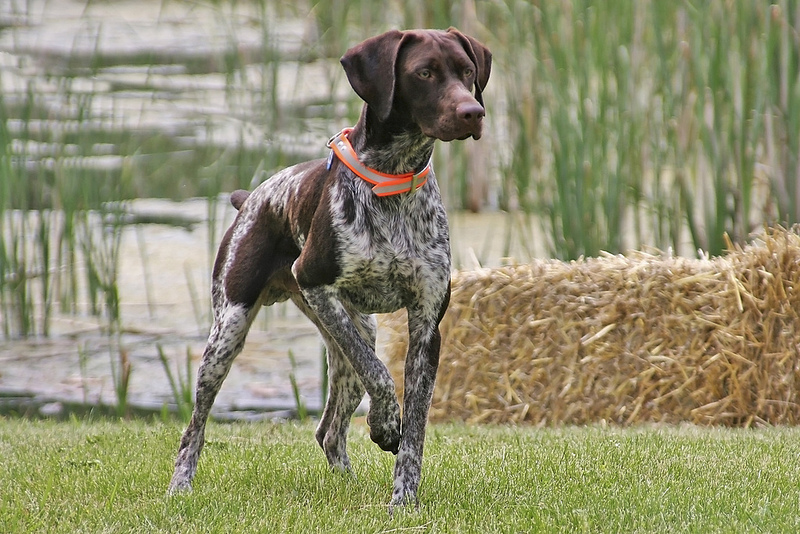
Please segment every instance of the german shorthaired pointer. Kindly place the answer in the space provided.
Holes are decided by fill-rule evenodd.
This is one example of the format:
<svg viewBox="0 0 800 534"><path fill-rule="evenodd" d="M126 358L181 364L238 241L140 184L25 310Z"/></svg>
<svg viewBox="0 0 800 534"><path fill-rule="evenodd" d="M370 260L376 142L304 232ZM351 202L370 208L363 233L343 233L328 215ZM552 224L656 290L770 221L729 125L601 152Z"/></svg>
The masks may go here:
<svg viewBox="0 0 800 534"><path fill-rule="evenodd" d="M350 467L345 440L351 416L367 391L371 402L367 419L371 439L383 449L397 454L391 506L417 502L426 424L438 364L440 341L438 326L449 302L451 261L448 224L442 198L430 163L434 142L481 137L484 112L482 93L490 75L491 53L479 42L452 28L448 30L389 31L349 49L340 61L354 90L366 103L357 124L331 139L329 158L307 162L280 171L251 192L236 191L230 199L239 212L222 240L213 271L212 292L214 320L197 378L196 402L190 423L182 437L169 492L190 489L203 443L207 417L218 392L260 306L291 299L318 328L327 347L330 392L315 435L332 467L347 471ZM375 354L376 324L371 314L389 312L405 307L408 311L409 343L404 382L404 410L402 418L391 375Z"/></svg>

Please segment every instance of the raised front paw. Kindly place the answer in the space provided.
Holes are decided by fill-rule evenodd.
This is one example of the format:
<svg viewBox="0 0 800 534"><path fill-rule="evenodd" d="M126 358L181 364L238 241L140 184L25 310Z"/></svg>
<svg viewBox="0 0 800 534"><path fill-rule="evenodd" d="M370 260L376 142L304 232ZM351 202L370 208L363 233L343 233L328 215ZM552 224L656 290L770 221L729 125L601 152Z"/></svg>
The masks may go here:
<svg viewBox="0 0 800 534"><path fill-rule="evenodd" d="M398 454L401 436L400 427L401 423L400 410L398 403L395 399L383 405L376 403L371 404L367 419L367 423L370 428L370 439L377 444L382 450Z"/></svg>

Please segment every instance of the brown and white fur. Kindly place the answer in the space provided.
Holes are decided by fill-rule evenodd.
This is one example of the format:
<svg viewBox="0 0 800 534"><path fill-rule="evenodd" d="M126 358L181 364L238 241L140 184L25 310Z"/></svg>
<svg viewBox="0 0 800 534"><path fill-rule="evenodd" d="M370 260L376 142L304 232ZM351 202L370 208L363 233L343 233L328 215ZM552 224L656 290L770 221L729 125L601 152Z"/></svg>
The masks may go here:
<svg viewBox="0 0 800 534"><path fill-rule="evenodd" d="M315 435L332 468L351 469L345 443L351 416L366 392L371 400L367 421L373 442L397 455L391 505L400 505L417 501L427 417L437 370L440 345L439 323L449 303L451 262L448 225L440 191L433 173L418 191L378 198L368 184L335 158L328 166L325 159L302 163L280 171L249 194L240 190L231 197L239 212L221 243L213 271L212 292L214 320L197 378L195 407L189 424L182 437L169 492L191 489L210 409L260 307L291 299L318 328L327 347L330 391ZM367 40L351 49L340 59L351 86L366 104L349 138L362 163L384 173L397 174L421 170L428 163L436 139L447 141L481 137L484 112L482 96L491 69L491 54L482 44L452 28L446 31L429 30L391 31ZM371 314L395 311L402 307L408 310L409 346L405 366L403 419L391 375L375 354L376 324Z"/></svg>

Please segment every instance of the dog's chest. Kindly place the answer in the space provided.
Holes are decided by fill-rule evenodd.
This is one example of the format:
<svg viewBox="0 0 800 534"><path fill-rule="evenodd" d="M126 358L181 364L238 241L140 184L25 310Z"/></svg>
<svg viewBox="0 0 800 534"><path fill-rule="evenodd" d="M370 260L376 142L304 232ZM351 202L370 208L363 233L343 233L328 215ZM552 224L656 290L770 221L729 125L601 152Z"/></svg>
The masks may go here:
<svg viewBox="0 0 800 534"><path fill-rule="evenodd" d="M387 312L412 305L437 304L448 287L450 267L449 233L445 211L440 202L431 202L426 198L380 202L369 200L358 207L350 219L343 217L336 221L335 228L338 243L340 275L335 284L342 298L363 312L372 313Z"/></svg>

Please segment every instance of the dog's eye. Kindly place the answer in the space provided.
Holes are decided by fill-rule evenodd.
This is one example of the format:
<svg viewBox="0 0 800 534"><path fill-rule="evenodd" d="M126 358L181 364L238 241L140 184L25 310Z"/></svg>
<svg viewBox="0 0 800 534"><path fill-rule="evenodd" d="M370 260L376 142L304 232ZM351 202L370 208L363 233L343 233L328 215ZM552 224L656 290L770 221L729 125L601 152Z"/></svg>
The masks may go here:
<svg viewBox="0 0 800 534"><path fill-rule="evenodd" d="M473 76L474 70L471 68L465 68L463 72L463 76L466 78L469 78Z"/></svg>
<svg viewBox="0 0 800 534"><path fill-rule="evenodd" d="M432 75L430 70L428 69L423 69L418 72L418 76L421 78L425 79L429 79Z"/></svg>

